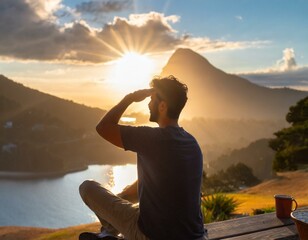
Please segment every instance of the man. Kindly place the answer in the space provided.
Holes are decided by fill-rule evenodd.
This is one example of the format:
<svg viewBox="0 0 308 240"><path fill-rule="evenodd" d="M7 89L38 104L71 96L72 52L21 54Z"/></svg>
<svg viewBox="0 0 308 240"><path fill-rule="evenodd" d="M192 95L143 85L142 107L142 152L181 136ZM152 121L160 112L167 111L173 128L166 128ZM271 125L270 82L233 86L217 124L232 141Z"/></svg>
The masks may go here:
<svg viewBox="0 0 308 240"><path fill-rule="evenodd" d="M93 233L82 233L79 239L113 239L120 232L129 240L144 240L148 239L155 240L195 240L204 239L204 230L200 205L200 193L202 173L202 154L196 139L178 125L179 116L187 100L187 85L180 83L173 75L166 78L154 78L151 83L152 88L140 90L129 94L106 114L97 126L97 131L104 139L117 146L137 153L138 185L139 208L135 208L132 203L123 199L132 200L137 192L137 183L130 186L117 196L114 195L94 181L85 181L80 187L80 193L84 201L97 215L103 226L102 232L97 234ZM148 97L152 97L148 105L150 112L150 121L158 123L159 127L136 127L119 125L118 123L122 115L130 104L142 101Z"/></svg>

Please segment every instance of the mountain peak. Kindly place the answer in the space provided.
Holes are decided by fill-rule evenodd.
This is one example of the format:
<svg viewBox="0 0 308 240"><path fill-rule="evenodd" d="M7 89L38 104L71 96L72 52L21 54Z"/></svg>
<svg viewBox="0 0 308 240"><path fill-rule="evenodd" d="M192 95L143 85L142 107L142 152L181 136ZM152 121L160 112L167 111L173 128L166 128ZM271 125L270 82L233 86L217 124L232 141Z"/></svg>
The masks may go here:
<svg viewBox="0 0 308 240"><path fill-rule="evenodd" d="M187 56L189 53L189 55L200 56L200 55L191 49L187 48L180 48L176 49L172 56Z"/></svg>
<svg viewBox="0 0 308 240"><path fill-rule="evenodd" d="M303 92L295 92L290 90L284 91L277 89L271 89L254 84L243 78L227 73L213 66L206 58L190 49L182 48L178 48L173 54L164 68L161 74L163 76L173 75L188 86L189 90L188 95L189 103L184 110L188 116L192 116L196 115L215 118L232 118L279 119L283 118L287 112L289 107L307 94Z"/></svg>
<svg viewBox="0 0 308 240"><path fill-rule="evenodd" d="M205 63L212 66L206 58L205 58L201 55L188 48L178 48L172 55L169 60L167 65L172 64L179 64L183 63L188 64L186 63L192 61L197 62L202 62L202 64L206 64Z"/></svg>
<svg viewBox="0 0 308 240"><path fill-rule="evenodd" d="M178 48L172 55L169 59L168 63L166 65L163 69L161 75L164 76L170 75L170 73L173 73L178 72L178 68L179 66L183 67L183 66L187 67L189 64L189 68L193 71L197 72L206 70L208 73L215 72L220 72L220 70L214 67L206 58L190 49L186 48Z"/></svg>

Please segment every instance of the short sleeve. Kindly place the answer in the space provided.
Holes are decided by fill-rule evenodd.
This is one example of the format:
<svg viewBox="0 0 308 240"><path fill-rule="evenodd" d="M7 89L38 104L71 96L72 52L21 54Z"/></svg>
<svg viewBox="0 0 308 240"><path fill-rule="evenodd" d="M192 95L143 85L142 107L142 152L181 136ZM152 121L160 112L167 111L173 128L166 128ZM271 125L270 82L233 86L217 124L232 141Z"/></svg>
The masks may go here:
<svg viewBox="0 0 308 240"><path fill-rule="evenodd" d="M124 149L129 150L135 152L143 152L148 150L151 145L152 147L155 140L158 133L157 128L145 127L147 126L139 127L125 126L121 126L120 129L121 137Z"/></svg>

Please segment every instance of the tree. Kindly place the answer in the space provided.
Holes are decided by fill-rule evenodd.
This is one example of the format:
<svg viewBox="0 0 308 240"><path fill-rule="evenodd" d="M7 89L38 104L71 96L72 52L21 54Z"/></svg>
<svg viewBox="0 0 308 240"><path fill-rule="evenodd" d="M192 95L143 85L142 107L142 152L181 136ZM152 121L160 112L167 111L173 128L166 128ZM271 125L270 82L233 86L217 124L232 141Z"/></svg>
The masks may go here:
<svg viewBox="0 0 308 240"><path fill-rule="evenodd" d="M292 125L290 127L282 129L274 134L277 138L270 140L269 144L272 149L276 151L275 158L273 162L273 169L277 171L290 170L295 170L298 168L298 164L308 164L308 95L307 97L299 101L295 106L291 106L289 111L286 116L286 120Z"/></svg>
<svg viewBox="0 0 308 240"><path fill-rule="evenodd" d="M251 168L242 163L235 164L237 165L232 165L226 169L226 171L222 170L213 175L208 178L204 172L203 179L202 190L204 194L210 194L222 192L230 192L238 190L241 186L252 186L257 184L261 181L254 176Z"/></svg>
<svg viewBox="0 0 308 240"><path fill-rule="evenodd" d="M261 181L253 175L253 172L251 168L241 162L235 165L231 165L226 171L225 173L227 180L228 178L230 183L231 182L233 186L238 187L236 188L243 186L252 186L257 184Z"/></svg>

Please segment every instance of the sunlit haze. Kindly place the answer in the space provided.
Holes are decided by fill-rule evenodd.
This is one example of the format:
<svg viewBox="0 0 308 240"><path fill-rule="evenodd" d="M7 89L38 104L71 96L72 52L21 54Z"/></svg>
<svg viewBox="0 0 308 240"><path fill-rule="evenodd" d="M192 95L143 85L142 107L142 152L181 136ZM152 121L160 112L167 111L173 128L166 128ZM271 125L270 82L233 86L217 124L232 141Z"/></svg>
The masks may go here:
<svg viewBox="0 0 308 240"><path fill-rule="evenodd" d="M119 60L117 60L108 77L108 81L113 87L115 92L116 91L128 93L137 89L147 88L149 87L149 83L151 79L155 74L154 69L155 71L155 64L153 60L149 57L133 52L128 52L123 55Z"/></svg>
<svg viewBox="0 0 308 240"><path fill-rule="evenodd" d="M179 48L189 48L208 59L214 66L228 73L245 74L246 78L261 85L272 87L287 87L308 90L307 70L308 61L306 40L308 36L308 31L305 31L308 21L306 14L308 10L308 2L297 0L274 0L232 1L228 0L216 1L195 0L193 4L184 0L174 1L139 1L114 1L50 0L46 1L40 0L31 1L25 0L2 0L0 4L0 19L2 23L0 27L0 46L0 73L13 80L47 93L87 105L108 109L118 102L128 92L147 87L151 77L160 73L174 51ZM135 109L146 111L144 105Z"/></svg>

